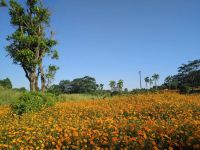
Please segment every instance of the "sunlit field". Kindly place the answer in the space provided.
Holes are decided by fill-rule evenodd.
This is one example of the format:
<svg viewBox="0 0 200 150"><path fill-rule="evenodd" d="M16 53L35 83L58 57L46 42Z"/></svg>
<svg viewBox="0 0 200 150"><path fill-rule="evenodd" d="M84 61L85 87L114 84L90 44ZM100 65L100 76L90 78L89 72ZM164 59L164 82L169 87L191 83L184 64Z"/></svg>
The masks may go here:
<svg viewBox="0 0 200 150"><path fill-rule="evenodd" d="M118 96L113 98L101 100L88 100L73 102L56 103L56 106L45 109L37 113L28 113L20 117L11 114L9 108L1 105L0 114L0 149L73 149L154 149L196 149L200 149L200 95L181 95L174 93L163 93L161 94L144 94L125 96Z"/></svg>

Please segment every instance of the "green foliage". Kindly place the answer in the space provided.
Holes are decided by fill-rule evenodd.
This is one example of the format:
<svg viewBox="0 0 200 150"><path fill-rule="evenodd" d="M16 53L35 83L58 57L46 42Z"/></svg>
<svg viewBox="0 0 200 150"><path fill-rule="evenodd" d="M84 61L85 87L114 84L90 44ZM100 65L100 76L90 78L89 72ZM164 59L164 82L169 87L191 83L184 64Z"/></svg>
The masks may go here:
<svg viewBox="0 0 200 150"><path fill-rule="evenodd" d="M129 92L127 87L126 89L125 87L124 92L124 93L128 93Z"/></svg>
<svg viewBox="0 0 200 150"><path fill-rule="evenodd" d="M71 87L71 93L93 93L95 92L97 88L96 86L96 82L95 78L87 76L84 76L86 77L74 79L71 83L70 85Z"/></svg>
<svg viewBox="0 0 200 150"><path fill-rule="evenodd" d="M147 89L148 87L148 83L150 82L150 78L149 77L145 77L144 82L145 80L146 86Z"/></svg>
<svg viewBox="0 0 200 150"><path fill-rule="evenodd" d="M15 0L10 0L8 8L9 8L9 14L11 19L10 22L15 29L13 33L7 37L9 44L6 48L7 53L11 58L15 64L20 64L26 74L26 78L30 81L30 90L35 92L38 88L38 80L39 74L41 77L42 87L42 91L45 91L45 74L43 70L43 57L49 56L53 59L58 59L58 52L52 48L58 43L51 37L46 37L46 29L49 25L50 17L50 13L48 9L43 6L42 1L38 0L26 0L25 4L20 3ZM53 72L52 69L50 73L55 75L55 69ZM48 75L49 80L53 78L52 76Z"/></svg>
<svg viewBox="0 0 200 150"><path fill-rule="evenodd" d="M110 86L112 92L115 91L116 83L116 82L112 80L112 81L109 82L109 86Z"/></svg>
<svg viewBox="0 0 200 150"><path fill-rule="evenodd" d="M173 78L173 76L167 76L164 81L164 84L162 86L169 89L177 89L178 85L178 80Z"/></svg>
<svg viewBox="0 0 200 150"><path fill-rule="evenodd" d="M62 80L59 82L59 86L61 93L70 93L72 90L71 84L70 80Z"/></svg>
<svg viewBox="0 0 200 150"><path fill-rule="evenodd" d="M55 99L53 95L51 94L46 94L30 92L31 93L25 92L24 94L19 97L19 98L15 103L11 104L11 108L12 112L18 115L22 115L23 113L32 112L36 112L41 110L42 108L52 106L54 105Z"/></svg>
<svg viewBox="0 0 200 150"><path fill-rule="evenodd" d="M9 105L13 103L19 98L22 93L17 91L5 88L4 88L0 86L0 105Z"/></svg>
<svg viewBox="0 0 200 150"><path fill-rule="evenodd" d="M47 82L47 86L46 84L47 88L52 84L52 83L55 77L56 71L60 68L54 65L49 65L48 70L46 72L48 73L45 74Z"/></svg>
<svg viewBox="0 0 200 150"><path fill-rule="evenodd" d="M179 89L180 91L180 93L195 93L199 91L200 83L200 59L196 60L190 61L186 64L182 64L178 69L178 74L177 74L173 76L169 76L165 78L165 81L163 85L162 84L162 88L175 89ZM191 90L192 89L194 90Z"/></svg>
<svg viewBox="0 0 200 150"><path fill-rule="evenodd" d="M189 94L191 91L192 90L191 87L184 85L186 86L181 86L180 89L180 93L183 94Z"/></svg>
<svg viewBox="0 0 200 150"><path fill-rule="evenodd" d="M51 86L48 90L49 92L58 94L61 93L88 93L92 94L90 93L95 93L97 89L96 82L95 78L87 76L86 76L82 78L77 78L72 81L66 80L64 80L60 81L59 85L55 85Z"/></svg>
<svg viewBox="0 0 200 150"><path fill-rule="evenodd" d="M5 87L3 88L11 89L12 88L12 84L10 79L8 78L7 78L3 80L0 80L0 86Z"/></svg>
<svg viewBox="0 0 200 150"><path fill-rule="evenodd" d="M105 96L108 97L105 95L101 95L87 94L62 94L60 95L59 95L57 99L58 99L59 102L74 101L91 100L96 100L105 98Z"/></svg>
<svg viewBox="0 0 200 150"><path fill-rule="evenodd" d="M25 87L20 87L22 88L15 88L12 90L16 91L21 92L26 92L27 91Z"/></svg>
<svg viewBox="0 0 200 150"><path fill-rule="evenodd" d="M51 93L56 95L60 95L62 92L59 86L60 85L55 85L55 84L51 86L47 89L48 94L49 93Z"/></svg>
<svg viewBox="0 0 200 150"><path fill-rule="evenodd" d="M7 5L8 4L4 1L6 0L1 0L0 3L0 7L6 7Z"/></svg>
<svg viewBox="0 0 200 150"><path fill-rule="evenodd" d="M124 81L120 79L117 83L117 90L120 92L122 92L124 82L122 82Z"/></svg>
<svg viewBox="0 0 200 150"><path fill-rule="evenodd" d="M156 73L152 75L152 78L155 83L155 87L157 88L157 81L159 78L159 74L156 74Z"/></svg>
<svg viewBox="0 0 200 150"><path fill-rule="evenodd" d="M182 64L178 69L178 74L173 77L176 78L179 82L179 86L184 86L186 85L192 87L196 87L200 86L200 59L198 60L190 61L186 64Z"/></svg>

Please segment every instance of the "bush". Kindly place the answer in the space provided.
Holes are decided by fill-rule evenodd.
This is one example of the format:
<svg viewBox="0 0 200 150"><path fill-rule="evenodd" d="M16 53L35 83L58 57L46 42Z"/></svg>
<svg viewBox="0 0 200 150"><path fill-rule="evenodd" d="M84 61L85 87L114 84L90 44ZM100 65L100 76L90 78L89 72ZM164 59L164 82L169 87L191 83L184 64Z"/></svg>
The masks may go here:
<svg viewBox="0 0 200 150"><path fill-rule="evenodd" d="M39 111L43 108L46 107L53 106L55 101L54 96L55 95L50 94L46 94L30 92L31 93L26 92L25 93L21 95L17 101L15 103L11 104L11 108L12 112L18 115L22 115L24 113L31 112L35 112Z"/></svg>
<svg viewBox="0 0 200 150"><path fill-rule="evenodd" d="M189 94L191 91L191 87L187 86L184 86L180 87L180 93L183 94Z"/></svg>

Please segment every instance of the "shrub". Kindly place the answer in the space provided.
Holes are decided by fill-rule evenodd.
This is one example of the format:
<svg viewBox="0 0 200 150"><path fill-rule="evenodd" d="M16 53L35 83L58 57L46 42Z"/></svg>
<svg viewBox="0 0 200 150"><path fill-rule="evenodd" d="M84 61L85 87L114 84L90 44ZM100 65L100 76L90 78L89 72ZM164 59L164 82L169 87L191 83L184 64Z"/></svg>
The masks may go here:
<svg viewBox="0 0 200 150"><path fill-rule="evenodd" d="M55 102L54 96L50 94L46 94L30 92L31 93L26 92L25 93L21 95L17 101L15 103L11 104L11 108L12 112L18 115L22 115L24 113L31 112L35 112L39 111L43 108L46 107L55 105L54 104L54 100Z"/></svg>
<svg viewBox="0 0 200 150"><path fill-rule="evenodd" d="M180 87L180 93L183 94L189 94L191 91L191 87L187 86L184 86Z"/></svg>

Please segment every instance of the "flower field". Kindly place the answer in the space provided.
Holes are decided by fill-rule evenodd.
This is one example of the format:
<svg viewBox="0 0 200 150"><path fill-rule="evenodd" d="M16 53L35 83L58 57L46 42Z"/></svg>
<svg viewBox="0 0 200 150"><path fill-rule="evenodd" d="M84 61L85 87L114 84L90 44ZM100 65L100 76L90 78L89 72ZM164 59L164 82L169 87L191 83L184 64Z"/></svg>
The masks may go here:
<svg viewBox="0 0 200 150"><path fill-rule="evenodd" d="M143 94L124 96L120 96L108 99L100 100L91 100L72 102L58 103L53 107L47 108L37 113L31 113L25 114L21 117L11 114L9 108L1 106L0 109L0 149L98 149L167 149L200 149L200 95L182 95L175 93L162 93L158 94Z"/></svg>

